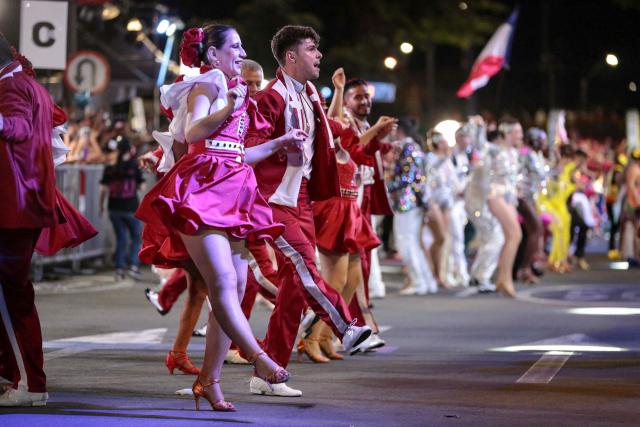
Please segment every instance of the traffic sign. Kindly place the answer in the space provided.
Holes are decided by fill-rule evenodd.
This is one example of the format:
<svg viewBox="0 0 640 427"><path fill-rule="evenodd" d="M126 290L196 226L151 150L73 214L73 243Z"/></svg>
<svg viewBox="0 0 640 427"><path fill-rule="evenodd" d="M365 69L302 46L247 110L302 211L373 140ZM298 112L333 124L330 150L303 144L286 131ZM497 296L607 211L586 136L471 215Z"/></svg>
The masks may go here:
<svg viewBox="0 0 640 427"><path fill-rule="evenodd" d="M97 52L88 50L77 51L69 60L65 72L64 80L67 87L75 92L82 92L87 91L94 95L103 92L106 88L110 80L111 71L110 66L106 58L101 54Z"/></svg>
<svg viewBox="0 0 640 427"><path fill-rule="evenodd" d="M40 1L30 0L21 2L20 33L20 52L28 58L36 69L64 70L65 66L67 53L67 40L68 2L54 1ZM0 2L1 5L7 2Z"/></svg>

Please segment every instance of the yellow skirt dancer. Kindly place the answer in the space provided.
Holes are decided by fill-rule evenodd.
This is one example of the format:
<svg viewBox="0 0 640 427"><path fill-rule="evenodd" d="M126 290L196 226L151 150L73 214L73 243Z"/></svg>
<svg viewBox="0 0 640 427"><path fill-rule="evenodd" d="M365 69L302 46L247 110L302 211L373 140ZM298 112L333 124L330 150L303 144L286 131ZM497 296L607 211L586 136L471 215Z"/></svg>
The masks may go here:
<svg viewBox="0 0 640 427"><path fill-rule="evenodd" d="M548 260L550 270L561 273L568 271L569 267L568 259L570 244L570 238L571 216L566 203L576 187L572 181L572 176L575 169L575 163L570 162L563 166L559 164L560 172L557 177L549 182L548 193L546 196L541 196L539 200L540 210L549 212L553 217L550 227L552 238L551 249Z"/></svg>

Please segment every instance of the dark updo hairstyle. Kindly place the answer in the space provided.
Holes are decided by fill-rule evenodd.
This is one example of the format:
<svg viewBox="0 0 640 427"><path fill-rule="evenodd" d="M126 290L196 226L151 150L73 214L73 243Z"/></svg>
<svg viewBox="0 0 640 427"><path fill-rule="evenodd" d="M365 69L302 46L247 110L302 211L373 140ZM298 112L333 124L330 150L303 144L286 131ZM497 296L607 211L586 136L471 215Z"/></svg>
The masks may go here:
<svg viewBox="0 0 640 427"><path fill-rule="evenodd" d="M312 39L317 46L320 41L320 37L316 31L312 27L304 26L287 25L287 26L281 28L273 37L271 41L271 46L272 54L279 64L280 66L284 66L286 62L285 60L286 52L296 47L306 39Z"/></svg>
<svg viewBox="0 0 640 427"><path fill-rule="evenodd" d="M227 39L228 32L236 29L229 25L213 23L209 23L200 28L190 28L183 33L183 39L180 46L180 56L184 64L190 67L199 67L208 63L207 53L210 47L215 47L217 50L223 47Z"/></svg>
<svg viewBox="0 0 640 427"><path fill-rule="evenodd" d="M205 40L203 50L201 54L201 58L203 63L207 62L206 54L210 47L214 46L217 50L223 47L227 39L227 33L232 30L235 30L235 28L229 25L213 23L209 23L202 27L205 34Z"/></svg>

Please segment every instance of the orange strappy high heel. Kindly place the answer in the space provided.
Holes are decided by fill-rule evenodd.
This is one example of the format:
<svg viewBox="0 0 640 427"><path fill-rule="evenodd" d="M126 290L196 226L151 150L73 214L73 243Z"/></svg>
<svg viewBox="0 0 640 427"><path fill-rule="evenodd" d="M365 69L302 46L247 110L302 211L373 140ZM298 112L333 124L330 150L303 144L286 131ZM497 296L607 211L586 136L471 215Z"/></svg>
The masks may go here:
<svg viewBox="0 0 640 427"><path fill-rule="evenodd" d="M235 406L231 403L224 400L220 400L214 401L210 398L205 389L213 384L219 384L219 380L215 379L211 379L205 384L202 383L198 377L192 387L193 394L195 401L196 410L200 410L200 402L199 400L201 397L208 401L214 411L229 412L236 411Z"/></svg>
<svg viewBox="0 0 640 427"><path fill-rule="evenodd" d="M259 375L257 370L256 363L258 359L262 356L267 356L263 350L248 357L247 359L254 367L254 376L258 377L271 384L276 384L283 383L287 382L290 378L289 372L280 366L277 367L276 370L267 376L263 376Z"/></svg>
<svg viewBox="0 0 640 427"><path fill-rule="evenodd" d="M183 373L189 375L197 375L200 373L200 369L193 365L191 361L186 352L172 350L167 354L165 362L168 370L171 375L173 375L175 369L177 369Z"/></svg>
<svg viewBox="0 0 640 427"><path fill-rule="evenodd" d="M331 360L329 358L325 357L321 349L321 342L315 338L309 337L301 339L297 347L297 353L298 361L301 362L303 355L307 355L310 360L315 363L327 363Z"/></svg>

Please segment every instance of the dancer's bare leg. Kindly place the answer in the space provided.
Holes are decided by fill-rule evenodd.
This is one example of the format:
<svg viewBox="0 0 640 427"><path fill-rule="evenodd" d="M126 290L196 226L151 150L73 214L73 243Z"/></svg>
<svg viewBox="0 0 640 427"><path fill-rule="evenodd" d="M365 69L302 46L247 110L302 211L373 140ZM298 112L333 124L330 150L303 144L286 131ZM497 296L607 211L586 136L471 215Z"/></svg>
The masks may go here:
<svg viewBox="0 0 640 427"><path fill-rule="evenodd" d="M319 250L319 256L321 271L321 275L328 284L342 294L347 283L348 265L349 258L348 254L337 254ZM331 342L325 343L322 342L322 338L330 340L333 335L330 327L323 321L318 321L312 328L311 334L303 340L304 350L310 358L316 362L323 363L329 361L322 353L321 346L330 357L334 353ZM344 301L349 304L346 300Z"/></svg>
<svg viewBox="0 0 640 427"><path fill-rule="evenodd" d="M324 279L335 289L340 292L347 305L350 303L359 282L350 282L354 279L350 277L352 267L349 254L333 254L320 250L320 255L321 273ZM311 335L304 341L305 351L311 351L310 358L317 360L326 360L320 350L330 359L342 361L343 357L335 352L333 345L333 332L329 326L323 321L319 321L313 326ZM360 262L358 262L358 269L361 279L361 269Z"/></svg>
<svg viewBox="0 0 640 427"><path fill-rule="evenodd" d="M338 254L330 253L319 249L319 256L321 271L321 275L326 282L333 288L342 293L342 291L346 285L347 281L348 265L349 258L348 254Z"/></svg>
<svg viewBox="0 0 640 427"><path fill-rule="evenodd" d="M247 256L244 241L230 242L225 232L214 230L207 230L196 235L181 235L187 251L205 281L213 311L209 318L206 341L205 358L199 377L205 381L212 379L219 379L222 365L230 344L230 337L245 354L252 355L259 353L261 349L255 339L248 322L241 309L240 300L246 283L247 265ZM267 376L279 367L267 356L256 359L256 369L261 376ZM218 398L218 394L213 395Z"/></svg>
<svg viewBox="0 0 640 427"><path fill-rule="evenodd" d="M430 253L433 266L434 275L438 283L442 284L441 273L442 254L447 232L447 223L445 215L438 205L434 204L429 207L427 215L427 224L432 232L433 242L430 248Z"/></svg>
<svg viewBox="0 0 640 427"><path fill-rule="evenodd" d="M521 229L517 219L517 211L514 205L509 204L501 197L493 197L488 200L488 204L491 212L500 222L503 231L505 244L503 246L498 265L497 278L496 283L499 290L508 296L515 297L515 291L513 286L512 273L513 265L519 244L522 237Z"/></svg>
<svg viewBox="0 0 640 427"><path fill-rule="evenodd" d="M188 282L187 295L180 318L179 326L176 337L173 344L172 351L179 352L186 352L189 343L194 329L200 316L202 306L207 295L207 289L206 285L200 277L193 279L191 273L187 275Z"/></svg>
<svg viewBox="0 0 640 427"><path fill-rule="evenodd" d="M360 255L348 255L348 268L346 284L341 294L346 303L350 304L359 286L363 283L363 279Z"/></svg>

